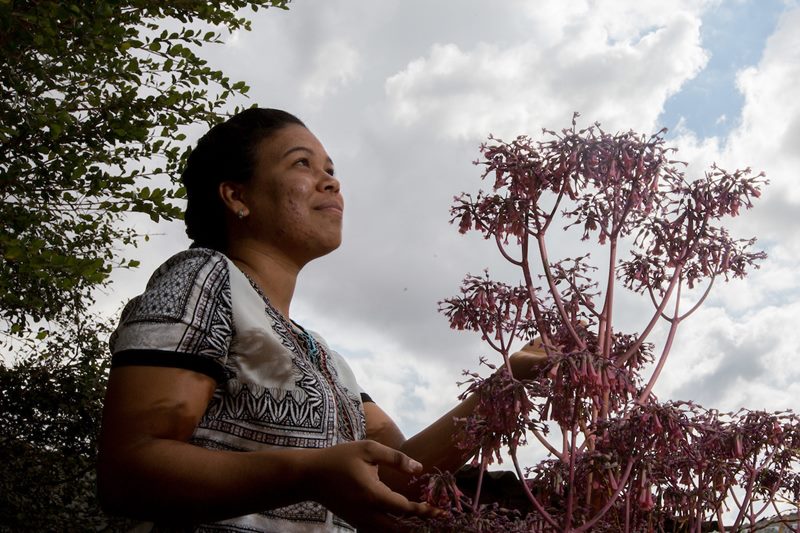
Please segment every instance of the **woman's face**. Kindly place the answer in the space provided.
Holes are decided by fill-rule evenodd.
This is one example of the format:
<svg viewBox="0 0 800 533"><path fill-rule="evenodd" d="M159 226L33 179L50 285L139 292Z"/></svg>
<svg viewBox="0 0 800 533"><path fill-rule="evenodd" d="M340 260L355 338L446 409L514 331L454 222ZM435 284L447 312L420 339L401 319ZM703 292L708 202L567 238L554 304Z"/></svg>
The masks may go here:
<svg viewBox="0 0 800 533"><path fill-rule="evenodd" d="M256 151L256 166L253 178L242 188L242 199L249 213L244 220L248 235L260 242L276 249L301 266L313 259L335 250L341 243L343 204L339 181L334 176L333 163L319 140L305 127L298 125L288 125L261 141Z"/></svg>

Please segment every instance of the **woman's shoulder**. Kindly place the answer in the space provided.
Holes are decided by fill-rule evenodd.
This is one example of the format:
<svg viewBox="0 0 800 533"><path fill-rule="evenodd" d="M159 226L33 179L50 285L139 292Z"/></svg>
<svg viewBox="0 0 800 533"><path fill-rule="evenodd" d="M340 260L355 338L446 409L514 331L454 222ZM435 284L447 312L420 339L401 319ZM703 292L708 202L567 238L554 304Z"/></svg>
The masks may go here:
<svg viewBox="0 0 800 533"><path fill-rule="evenodd" d="M177 253L165 261L152 275L144 291L129 301L122 312L118 326L109 339L109 346L113 356L112 365L127 365L170 366L195 370L208 375L219 381L229 376L224 365L228 355L228 347L233 333L228 265L225 256L213 250L194 248Z"/></svg>
<svg viewBox="0 0 800 533"><path fill-rule="evenodd" d="M175 254L162 263L153 273L147 285L147 290L167 279L170 284L177 285L194 284L202 271L211 270L222 270L227 278L228 262L226 256L220 252L212 249L198 247L181 251Z"/></svg>
<svg viewBox="0 0 800 533"><path fill-rule="evenodd" d="M158 267L154 273L157 274L173 270L189 267L193 265L197 265L222 263L227 264L227 259L224 254L214 249L198 247L194 247L180 251L171 256Z"/></svg>
<svg viewBox="0 0 800 533"><path fill-rule="evenodd" d="M196 300L208 300L201 295L229 291L229 273L227 258L218 251L205 248L191 248L174 254L155 270L148 281L143 293L131 300L122 312L123 322L134 317L155 319L176 318L183 315L190 304Z"/></svg>

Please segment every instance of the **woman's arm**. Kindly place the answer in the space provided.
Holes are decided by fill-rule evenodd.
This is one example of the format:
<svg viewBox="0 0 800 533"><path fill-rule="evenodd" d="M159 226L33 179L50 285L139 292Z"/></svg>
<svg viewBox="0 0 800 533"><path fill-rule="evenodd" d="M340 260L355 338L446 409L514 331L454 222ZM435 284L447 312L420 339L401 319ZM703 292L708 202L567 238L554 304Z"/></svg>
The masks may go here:
<svg viewBox="0 0 800 533"><path fill-rule="evenodd" d="M419 471L421 466L404 454L373 441L354 442L323 449L282 449L253 452L233 452L204 449L187 442L205 410L215 388L214 380L202 374L184 369L141 366L131 366L112 369L105 403L98 469L99 494L104 507L111 512L153 521L186 523L218 520L265 510L307 500L317 501L355 526L367 528L379 528L391 523L388 513L431 516L437 511L426 505L412 502L391 490L378 479L378 467L401 470L410 475Z"/></svg>
<svg viewBox="0 0 800 533"><path fill-rule="evenodd" d="M427 473L437 469L444 471L455 471L466 463L478 451L460 448L457 441L459 427L456 420L467 417L473 413L477 404L477 396L471 395L433 423L410 439L406 439L392 419L375 403L369 402L364 404L367 437L399 450L418 461L424 466L423 473ZM529 379L539 366L548 359L541 347L541 342L536 339L511 356L512 374L519 379ZM413 476L405 472L380 468L380 479L394 490L412 497L418 496L417 492L409 483Z"/></svg>

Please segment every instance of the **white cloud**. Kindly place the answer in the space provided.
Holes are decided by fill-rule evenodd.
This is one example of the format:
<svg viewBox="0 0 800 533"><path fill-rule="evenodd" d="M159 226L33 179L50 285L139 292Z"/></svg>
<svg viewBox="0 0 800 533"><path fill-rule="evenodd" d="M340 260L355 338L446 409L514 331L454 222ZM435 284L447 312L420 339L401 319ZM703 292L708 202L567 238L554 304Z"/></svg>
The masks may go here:
<svg viewBox="0 0 800 533"><path fill-rule="evenodd" d="M707 58L699 39L700 15L712 4L648 2L641 4L591 2L523 2L528 6L533 38L508 44L482 43L474 45L436 44L387 80L385 87L392 116L404 128L433 131L446 138L482 138L489 131L506 136L565 124L572 109L580 110L588 120L603 122L607 129L630 128L651 131L666 99L702 68ZM678 130L679 159L689 162L689 172L698 176L714 162L727 169L750 166L756 171L765 170L771 182L754 209L729 223L737 237L757 236L770 257L746 279L717 284L704 308L684 324L656 390L662 398L696 399L710 407L733 409L743 406L769 409L798 408L800 378L793 364L798 344L796 321L800 288L797 260L800 255L800 233L796 221L800 190L797 186L797 170L800 166L800 103L794 96L800 83L800 8L785 11L758 64L739 73L738 84L745 101L738 124L727 138L699 138L686 130ZM619 328L626 331L627 310L621 308ZM736 121L734 109L725 119Z"/></svg>
<svg viewBox="0 0 800 533"><path fill-rule="evenodd" d="M387 79L385 87L392 115L399 123L409 126L421 121L450 138L483 138L490 132L506 137L564 123L576 110L610 128L652 130L667 98L678 91L683 83L697 74L707 62L707 55L701 46L699 28L703 4L692 3L693 9L641 5L635 2L587 3L538 2L529 12L532 28L528 39L508 47L481 42L468 51L454 44L434 44L427 55L409 62L405 68Z"/></svg>
<svg viewBox="0 0 800 533"><path fill-rule="evenodd" d="M658 0L575 0L567 3L557 0L545 0L533 3L526 0L515 0L515 8L527 16L532 26L531 33L545 33L548 37L547 42L552 44L563 43L573 38L579 40L587 36L586 41L597 42L598 38L619 41L633 40L642 35L643 30L664 24L686 15L697 16L709 8L719 3L719 0L674 0L668 3Z"/></svg>
<svg viewBox="0 0 800 533"><path fill-rule="evenodd" d="M333 94L358 77L361 60L359 53L352 45L343 41L333 41L320 46L315 52L312 71L301 85L301 90L304 97L309 99L316 103Z"/></svg>
<svg viewBox="0 0 800 533"><path fill-rule="evenodd" d="M705 405L723 410L736 410L742 407L757 409L774 410L800 407L800 369L795 362L797 347L800 343L800 331L796 326L796 319L800 310L800 303L794 302L787 305L761 307L739 318L732 317L725 309L717 307L703 309L687 323L680 333L671 359L667 364L672 366L672 371L659 382L656 390L662 392L663 396L679 399L694 399Z"/></svg>
<svg viewBox="0 0 800 533"><path fill-rule="evenodd" d="M800 85L800 21L800 8L796 8L781 15L776 32L769 38L764 54L758 65L741 71L737 79L738 86L745 97L741 126L732 134L727 155L734 161L754 159L769 173L776 194L786 195L794 203L800 203L800 191L797 187L797 169L800 164L800 102L795 96Z"/></svg>

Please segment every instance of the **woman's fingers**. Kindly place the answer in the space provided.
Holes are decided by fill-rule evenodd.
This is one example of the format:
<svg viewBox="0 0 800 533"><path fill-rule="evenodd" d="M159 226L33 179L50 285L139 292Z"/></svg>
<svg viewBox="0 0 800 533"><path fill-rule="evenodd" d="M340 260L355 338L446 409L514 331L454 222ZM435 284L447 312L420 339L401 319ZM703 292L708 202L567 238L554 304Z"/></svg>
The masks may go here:
<svg viewBox="0 0 800 533"><path fill-rule="evenodd" d="M541 337L536 337L530 341L522 347L521 351L536 352L544 352L544 346Z"/></svg>
<svg viewBox="0 0 800 533"><path fill-rule="evenodd" d="M393 491L384 485L385 490L381 490L375 494L376 498L376 506L385 513L401 515L410 515L422 517L427 517L434 516L436 509L427 504L418 502L412 502L402 495Z"/></svg>
<svg viewBox="0 0 800 533"><path fill-rule="evenodd" d="M402 495L391 490L388 486L379 482L380 489L374 495L381 500L380 504L385 512L392 514L411 515L423 518L430 518L442 515L443 511L426 503L414 502ZM375 465L382 465L412 474L422 473L423 465L400 451L373 441L366 441L364 444L370 457L370 462Z"/></svg>
<svg viewBox="0 0 800 533"><path fill-rule="evenodd" d="M313 452L321 460L313 467L322 474L319 481L329 490L322 490L319 496L319 501L344 518L351 521L361 529L376 524L391 515L427 518L438 516L441 511L427 504L410 501L403 495L393 491L378 478L378 466L391 468L410 474L420 474L423 468L420 463L401 452L374 441L367 440L343 444Z"/></svg>
<svg viewBox="0 0 800 533"><path fill-rule="evenodd" d="M372 464L388 466L397 470L412 474L420 474L423 468L422 464L396 449L391 448L374 441L365 441Z"/></svg>

